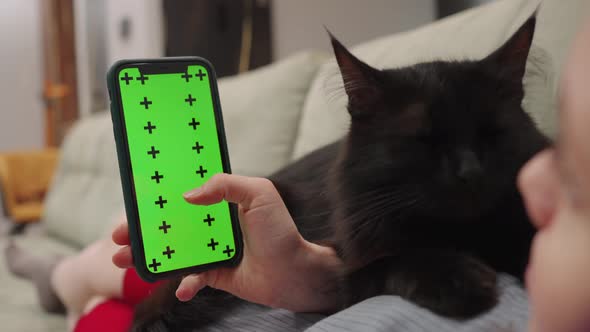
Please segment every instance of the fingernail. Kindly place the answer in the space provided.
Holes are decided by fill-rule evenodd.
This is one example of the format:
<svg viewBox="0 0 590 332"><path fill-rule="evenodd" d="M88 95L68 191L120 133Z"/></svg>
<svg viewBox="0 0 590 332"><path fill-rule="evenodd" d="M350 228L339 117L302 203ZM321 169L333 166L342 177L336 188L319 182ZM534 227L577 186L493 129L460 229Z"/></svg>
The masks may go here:
<svg viewBox="0 0 590 332"><path fill-rule="evenodd" d="M199 187L184 193L183 196L185 199L194 198L198 196L198 195L202 193L202 187Z"/></svg>

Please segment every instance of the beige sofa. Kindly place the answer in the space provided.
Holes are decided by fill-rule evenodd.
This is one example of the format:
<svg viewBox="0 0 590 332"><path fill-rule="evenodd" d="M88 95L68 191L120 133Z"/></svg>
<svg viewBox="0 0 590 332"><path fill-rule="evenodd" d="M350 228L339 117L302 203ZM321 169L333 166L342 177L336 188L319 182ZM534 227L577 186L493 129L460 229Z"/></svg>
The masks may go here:
<svg viewBox="0 0 590 332"><path fill-rule="evenodd" d="M340 81L336 67L329 55L312 52L305 52L250 73L220 80L219 84L233 172L248 175L265 176L314 149L339 138L346 132L349 119L344 107L344 94L337 91ZM74 253L101 236L107 236L113 221L122 214L123 204L110 117L106 112L80 120L65 139L57 172L48 195L41 229L16 238L19 244L41 255L53 253ZM370 64L382 68L395 67L433 59L481 58L498 46L534 12L540 2L533 0L502 0L448 18L409 32L383 37L351 48L353 52ZM556 85L568 46L579 23L590 11L588 0L546 0L541 4L531 58L535 59L527 69L525 106L545 132L551 135L555 132L554 112ZM63 316L44 314L37 305L34 291L29 284L9 275L0 257L0 324L2 331L65 331ZM345 44L347 36L338 36ZM0 237L0 246L6 241Z"/></svg>

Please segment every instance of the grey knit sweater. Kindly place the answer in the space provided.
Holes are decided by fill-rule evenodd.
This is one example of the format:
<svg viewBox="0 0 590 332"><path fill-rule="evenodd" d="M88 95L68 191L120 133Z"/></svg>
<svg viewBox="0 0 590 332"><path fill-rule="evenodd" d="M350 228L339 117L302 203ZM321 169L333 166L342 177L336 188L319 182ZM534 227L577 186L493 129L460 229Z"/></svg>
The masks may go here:
<svg viewBox="0 0 590 332"><path fill-rule="evenodd" d="M295 313L279 309L272 309L252 304L244 305L234 311L224 319L212 326L207 327L204 331L226 332L230 331L283 332L301 331L312 332L352 331L373 332L390 331L399 332L526 332L528 313L528 305L526 293L514 278L507 276L501 276L497 284L500 291L500 302L494 309L471 320L459 322L438 316L424 309L418 307L396 296L380 296L368 299L336 314L329 316Z"/></svg>

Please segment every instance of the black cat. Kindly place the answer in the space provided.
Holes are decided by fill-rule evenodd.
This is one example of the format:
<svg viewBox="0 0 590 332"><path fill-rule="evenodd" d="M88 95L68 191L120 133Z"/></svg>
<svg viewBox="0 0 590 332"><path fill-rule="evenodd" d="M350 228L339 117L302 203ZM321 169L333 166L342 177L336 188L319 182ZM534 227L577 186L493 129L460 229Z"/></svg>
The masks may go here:
<svg viewBox="0 0 590 332"><path fill-rule="evenodd" d="M438 314L461 319L482 313L497 304L496 271L522 277L534 231L529 222L516 186L517 173L526 161L549 144L520 105L524 94L522 81L535 27L535 19L531 18L502 47L481 61L435 61L398 69L377 70L357 59L333 37L332 43L349 101L348 109L352 119L348 135L340 141L313 152L270 177L283 198L301 233L307 240L335 247L346 265L340 289L343 308L370 297L382 294L398 295ZM174 299L174 282L157 297L148 300L137 310L134 328L139 331L190 330L216 320L241 300L221 291L205 289L190 303L181 303Z"/></svg>

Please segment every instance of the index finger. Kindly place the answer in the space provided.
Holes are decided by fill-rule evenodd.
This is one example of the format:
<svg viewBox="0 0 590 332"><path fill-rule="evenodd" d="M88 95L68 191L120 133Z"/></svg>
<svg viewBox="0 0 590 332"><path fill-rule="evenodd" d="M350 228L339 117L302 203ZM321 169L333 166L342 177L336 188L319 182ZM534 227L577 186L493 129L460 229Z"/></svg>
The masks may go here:
<svg viewBox="0 0 590 332"><path fill-rule="evenodd" d="M184 198L189 202L194 204L207 205L214 204L224 200L233 203L239 204L245 210L252 209L265 204L271 201L273 202L280 201L280 197L273 183L267 179L242 176L231 174L220 173L215 175L208 181L199 188L184 194Z"/></svg>

